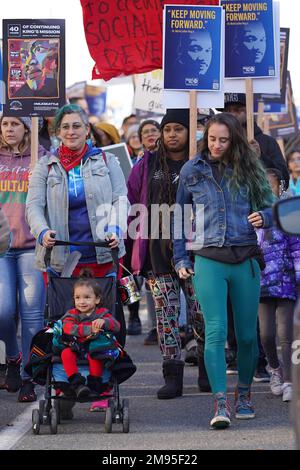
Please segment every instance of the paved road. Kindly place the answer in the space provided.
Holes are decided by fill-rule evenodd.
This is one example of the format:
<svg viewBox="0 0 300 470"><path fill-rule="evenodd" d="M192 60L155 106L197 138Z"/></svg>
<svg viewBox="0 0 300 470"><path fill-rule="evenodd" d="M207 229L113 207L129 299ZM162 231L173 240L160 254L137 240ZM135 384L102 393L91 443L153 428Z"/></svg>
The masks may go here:
<svg viewBox="0 0 300 470"><path fill-rule="evenodd" d="M238 421L233 419L231 427L224 431L211 430L208 425L212 412L212 398L210 394L199 394L197 386L197 368L189 366L185 366L184 379L184 396L173 400L157 400L156 392L162 382L160 354L157 346L143 346L143 336L128 337L127 348L138 368L137 373L120 387L122 397L128 397L130 401L130 434L123 434L120 425L113 424L113 434L105 434L104 429L104 413L88 413L88 404L76 405L74 421L65 422L59 426L57 435L51 435L48 427L44 426L39 436L33 436L30 429L31 423L31 409L37 405L16 404L16 396L0 390L0 449L33 450L40 449L117 450L160 450L245 449L261 450L274 449L294 449L294 437L290 421L288 404L282 403L281 398L272 396L266 384L255 384L253 388L253 397L257 415L256 419L248 421ZM232 402L235 378L231 376L228 381L230 398ZM142 316L145 322L145 311Z"/></svg>

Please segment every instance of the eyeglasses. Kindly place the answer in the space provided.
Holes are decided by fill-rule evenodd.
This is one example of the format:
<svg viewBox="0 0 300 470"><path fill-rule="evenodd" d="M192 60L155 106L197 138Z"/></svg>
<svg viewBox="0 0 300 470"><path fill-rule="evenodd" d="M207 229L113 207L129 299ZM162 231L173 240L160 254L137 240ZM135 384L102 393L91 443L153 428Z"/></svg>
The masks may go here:
<svg viewBox="0 0 300 470"><path fill-rule="evenodd" d="M148 136L151 135L160 133L160 131L158 129L154 128L146 130L141 133L142 137Z"/></svg>
<svg viewBox="0 0 300 470"><path fill-rule="evenodd" d="M289 161L289 163L295 163L300 162L300 155L299 157L291 158Z"/></svg>
<svg viewBox="0 0 300 470"><path fill-rule="evenodd" d="M69 129L78 130L84 127L84 125L80 123L75 123L71 125L67 124L62 124L64 125L60 126L60 130L65 132L71 130Z"/></svg>

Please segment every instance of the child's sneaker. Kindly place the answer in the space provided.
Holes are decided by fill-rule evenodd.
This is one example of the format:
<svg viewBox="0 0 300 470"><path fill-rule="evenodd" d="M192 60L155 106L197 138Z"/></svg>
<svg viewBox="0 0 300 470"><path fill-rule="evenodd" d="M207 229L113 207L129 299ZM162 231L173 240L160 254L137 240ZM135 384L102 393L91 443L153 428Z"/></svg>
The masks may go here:
<svg viewBox="0 0 300 470"><path fill-rule="evenodd" d="M213 428L218 429L224 429L231 425L230 414L230 406L225 394L223 393L218 393L216 394L215 395L215 414L213 418L210 422L210 426Z"/></svg>
<svg viewBox="0 0 300 470"><path fill-rule="evenodd" d="M251 401L250 387L237 387L235 393L235 415L236 419L251 419L255 418L255 415L254 408Z"/></svg>
<svg viewBox="0 0 300 470"><path fill-rule="evenodd" d="M280 366L276 369L269 368L270 374L270 388L273 395L278 396L282 395L282 387L284 382L283 379L282 370Z"/></svg>
<svg viewBox="0 0 300 470"><path fill-rule="evenodd" d="M283 384L282 389L282 401L284 402L288 402L292 400L292 384L287 382Z"/></svg>

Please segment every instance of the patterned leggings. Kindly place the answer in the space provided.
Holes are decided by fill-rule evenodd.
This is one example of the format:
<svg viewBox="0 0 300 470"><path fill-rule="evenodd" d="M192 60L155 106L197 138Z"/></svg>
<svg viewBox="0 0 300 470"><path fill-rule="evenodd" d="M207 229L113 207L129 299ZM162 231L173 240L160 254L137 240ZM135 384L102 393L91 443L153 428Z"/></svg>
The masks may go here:
<svg viewBox="0 0 300 470"><path fill-rule="evenodd" d="M200 307L196 299L194 290L191 279L185 281L180 279L174 274L155 275L149 271L148 276L148 282L154 300L157 324L157 328L160 347L164 360L181 358L181 345L178 321L180 310L180 288L183 290L187 304L187 323L193 325L194 334L198 347L198 353L203 355L204 345L204 322Z"/></svg>

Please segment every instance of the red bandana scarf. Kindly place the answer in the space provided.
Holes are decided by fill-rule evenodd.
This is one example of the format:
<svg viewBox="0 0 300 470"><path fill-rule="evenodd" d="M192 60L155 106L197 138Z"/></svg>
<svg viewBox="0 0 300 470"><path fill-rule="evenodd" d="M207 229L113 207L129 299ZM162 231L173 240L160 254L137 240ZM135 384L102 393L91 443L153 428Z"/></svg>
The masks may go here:
<svg viewBox="0 0 300 470"><path fill-rule="evenodd" d="M61 163L66 172L70 171L73 168L80 164L80 162L83 157L87 151L88 149L88 144L85 144L83 150L79 153L70 149L63 144L59 147L58 155Z"/></svg>

